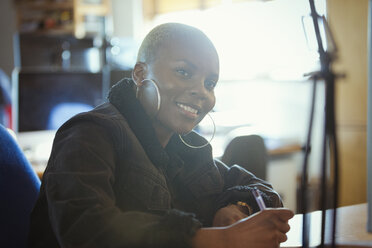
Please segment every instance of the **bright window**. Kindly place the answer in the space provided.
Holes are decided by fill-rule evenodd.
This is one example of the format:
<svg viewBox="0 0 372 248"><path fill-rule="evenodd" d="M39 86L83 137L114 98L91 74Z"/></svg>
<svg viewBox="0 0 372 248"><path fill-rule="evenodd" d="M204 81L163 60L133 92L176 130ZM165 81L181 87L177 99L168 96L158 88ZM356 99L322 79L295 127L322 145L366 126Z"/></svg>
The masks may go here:
<svg viewBox="0 0 372 248"><path fill-rule="evenodd" d="M302 16L308 16L310 12L309 2L305 0L276 0L274 1L252 1L237 3L222 0L220 5L206 10L194 10L170 13L156 16L146 29L144 34L157 25L166 22L178 22L188 24L199 28L207 34L215 45L219 54L221 67L219 84L216 89L217 103L215 109L212 114L217 125L217 136L213 142L215 155L220 156L230 139L235 135L247 133L257 133L269 139L281 139L303 144L307 129L311 89L311 84L303 77L304 73L316 70L319 66L318 55L317 51L308 49L301 20ZM208 136L212 127L207 117L201 125L201 132ZM316 1L318 14L325 14L325 1Z"/></svg>

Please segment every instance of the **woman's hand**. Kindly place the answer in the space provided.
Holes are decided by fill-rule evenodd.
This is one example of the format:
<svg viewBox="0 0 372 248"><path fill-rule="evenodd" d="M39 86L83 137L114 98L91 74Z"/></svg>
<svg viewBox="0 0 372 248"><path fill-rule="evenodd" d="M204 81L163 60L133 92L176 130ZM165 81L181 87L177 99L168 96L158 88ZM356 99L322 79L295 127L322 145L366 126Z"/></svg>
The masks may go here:
<svg viewBox="0 0 372 248"><path fill-rule="evenodd" d="M213 221L213 226L215 227L219 227L228 226L244 218L248 217L248 214L244 212L242 208L244 207L232 204L218 210L215 215Z"/></svg>
<svg viewBox="0 0 372 248"><path fill-rule="evenodd" d="M230 226L225 229L229 247L279 247L281 243L286 241L287 239L286 233L289 231L290 227L288 224L288 220L294 216L293 212L287 209L267 209L257 213L246 219L244 219Z"/></svg>
<svg viewBox="0 0 372 248"><path fill-rule="evenodd" d="M217 248L271 248L275 248L279 247L281 243L287 240L286 234L289 230L288 220L294 216L293 211L283 208L277 209L267 209L239 221L229 226L221 228L201 228L196 234L193 240L193 247L197 248L201 247L206 248L210 247Z"/></svg>

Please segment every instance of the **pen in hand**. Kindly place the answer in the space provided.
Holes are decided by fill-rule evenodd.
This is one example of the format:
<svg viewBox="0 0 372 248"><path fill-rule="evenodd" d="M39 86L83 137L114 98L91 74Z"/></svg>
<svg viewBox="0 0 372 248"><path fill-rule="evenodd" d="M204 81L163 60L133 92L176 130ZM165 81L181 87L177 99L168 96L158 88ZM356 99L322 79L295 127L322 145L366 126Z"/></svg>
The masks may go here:
<svg viewBox="0 0 372 248"><path fill-rule="evenodd" d="M257 187L254 187L252 190L252 192L259 207L261 211L265 209L266 207L266 206L261 195L259 189L258 191Z"/></svg>

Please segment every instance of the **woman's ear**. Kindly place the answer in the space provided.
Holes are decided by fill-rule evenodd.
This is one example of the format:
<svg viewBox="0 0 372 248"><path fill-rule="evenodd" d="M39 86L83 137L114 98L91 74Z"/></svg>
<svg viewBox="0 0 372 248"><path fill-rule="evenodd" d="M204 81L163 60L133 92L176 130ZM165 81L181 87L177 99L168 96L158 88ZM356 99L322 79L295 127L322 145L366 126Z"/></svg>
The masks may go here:
<svg viewBox="0 0 372 248"><path fill-rule="evenodd" d="M137 86L141 86L142 82L146 77L147 71L147 65L145 63L141 62L137 62L134 67L134 68L132 72L132 78L136 84Z"/></svg>

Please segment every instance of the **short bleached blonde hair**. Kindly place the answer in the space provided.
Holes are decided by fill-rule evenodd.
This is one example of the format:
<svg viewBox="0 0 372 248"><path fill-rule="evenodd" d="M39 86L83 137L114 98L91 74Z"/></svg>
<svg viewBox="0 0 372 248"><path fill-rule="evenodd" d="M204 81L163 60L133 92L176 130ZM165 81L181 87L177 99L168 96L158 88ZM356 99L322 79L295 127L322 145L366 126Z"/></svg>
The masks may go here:
<svg viewBox="0 0 372 248"><path fill-rule="evenodd" d="M165 44L175 38L180 38L192 40L195 39L200 39L210 44L211 48L217 52L213 44L207 36L200 30L194 27L187 25L179 23L165 23L157 26L148 33L144 39L139 49L137 57L137 62L150 63L155 61L158 49L161 45Z"/></svg>

